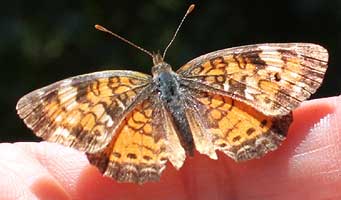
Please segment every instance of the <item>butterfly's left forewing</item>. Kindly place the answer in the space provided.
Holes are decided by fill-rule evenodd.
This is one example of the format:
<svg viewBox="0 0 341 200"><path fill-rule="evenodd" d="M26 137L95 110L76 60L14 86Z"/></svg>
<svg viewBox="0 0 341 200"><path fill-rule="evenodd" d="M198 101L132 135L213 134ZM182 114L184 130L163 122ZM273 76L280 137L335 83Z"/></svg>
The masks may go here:
<svg viewBox="0 0 341 200"><path fill-rule="evenodd" d="M27 126L33 130L36 135L48 141L55 142L87 152L96 152L102 149L110 142L115 130L126 114L130 112L135 105L148 96L148 87L150 84L150 76L138 72L114 70L112 71L105 71L82 75L63 80L32 92L26 95L19 100L17 106L17 111L19 115L24 121Z"/></svg>

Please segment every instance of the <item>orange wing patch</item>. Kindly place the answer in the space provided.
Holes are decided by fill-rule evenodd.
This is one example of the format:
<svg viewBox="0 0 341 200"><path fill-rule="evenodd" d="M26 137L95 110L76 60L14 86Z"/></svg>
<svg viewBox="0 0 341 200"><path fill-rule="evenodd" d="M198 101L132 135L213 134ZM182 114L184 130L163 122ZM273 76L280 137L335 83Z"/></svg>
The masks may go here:
<svg viewBox="0 0 341 200"><path fill-rule="evenodd" d="M182 75L185 79L201 86L195 86L195 88L202 88L207 91L212 90L217 90L224 94L235 98L257 109L261 110L264 114L274 116L287 114L301 102L309 97L321 84L327 67L328 55L327 50L320 46L312 44L298 43L286 44L264 44L245 46L226 49L210 53L199 57L191 61L178 70L178 73Z"/></svg>
<svg viewBox="0 0 341 200"><path fill-rule="evenodd" d="M292 116L291 113L285 116L277 117L270 117L265 115L242 102L234 100L230 97L201 92L195 91L197 92L193 92L191 101L192 105L192 112L201 114L196 116L198 117L196 123L203 127L206 132L211 134L212 142L214 146L214 149L220 150L235 160L240 161L261 157L270 150L275 150L282 140L284 140L289 126L292 120Z"/></svg>
<svg viewBox="0 0 341 200"><path fill-rule="evenodd" d="M165 169L167 160L170 160L176 168L180 168L185 158L184 151L180 144L175 132L172 132L173 126L168 119L163 109L157 106L149 100L145 100L142 104L138 105L132 112L127 115L117 131L112 141L104 151L96 154L88 154L89 161L100 169L105 176L111 177L120 182L132 182L141 184L148 181L155 181L159 180L161 173ZM182 155L176 158L176 155Z"/></svg>
<svg viewBox="0 0 341 200"><path fill-rule="evenodd" d="M150 102L148 100L138 107L126 117L125 121L122 124L120 130L116 132L115 138L112 144L108 167L104 175L112 177L121 182L133 182L142 183L146 181L158 180L161 173L165 167L166 158L164 139L156 135L161 133L153 133L152 116L152 110Z"/></svg>
<svg viewBox="0 0 341 200"><path fill-rule="evenodd" d="M114 130L122 119L122 115L126 112L129 105L133 104L136 98L149 82L149 77L140 73L135 72L113 71L108 71L79 76L64 80L38 90L34 91L20 99L17 105L17 109L20 116L25 122L37 135L48 141L57 142L67 146L74 147L79 150L90 152L95 152L106 146L110 141Z"/></svg>

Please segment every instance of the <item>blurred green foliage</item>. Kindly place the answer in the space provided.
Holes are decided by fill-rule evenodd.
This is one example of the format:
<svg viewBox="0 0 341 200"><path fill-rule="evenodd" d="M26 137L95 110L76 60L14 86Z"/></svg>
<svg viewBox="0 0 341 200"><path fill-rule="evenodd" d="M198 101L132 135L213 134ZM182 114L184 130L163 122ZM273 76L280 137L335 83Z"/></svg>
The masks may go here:
<svg viewBox="0 0 341 200"><path fill-rule="evenodd" d="M326 47L330 53L330 65L323 85L313 97L326 97L340 94L341 83L340 74L341 56L339 55L341 50L341 2L337 0L326 0L248 1L225 0L205 1L154 0L146 1L133 1L129 0L121 1L69 1L65 0L53 1L35 1L13 0L2 2L2 10L0 18L0 50L1 82L0 87L1 131L0 142L11 141L28 141L37 140L16 115L15 106L18 99L25 94L32 90L71 76L107 69L125 69L136 70L149 73L152 63L149 57L108 35L95 30L92 25L99 23L126 37L147 49L152 51L163 50L184 13L190 3L196 3L196 10L189 16L175 42L169 51L166 60L176 68L193 58L211 51L239 45L269 42L311 42L320 44Z"/></svg>

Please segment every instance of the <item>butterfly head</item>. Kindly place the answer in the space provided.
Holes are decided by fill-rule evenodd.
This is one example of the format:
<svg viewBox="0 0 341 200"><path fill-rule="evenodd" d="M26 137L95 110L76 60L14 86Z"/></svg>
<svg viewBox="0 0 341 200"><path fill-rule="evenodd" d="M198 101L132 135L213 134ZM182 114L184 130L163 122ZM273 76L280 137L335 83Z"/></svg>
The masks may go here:
<svg viewBox="0 0 341 200"><path fill-rule="evenodd" d="M172 69L170 65L168 63L164 62L163 56L159 53L155 53L157 54L153 54L153 62L154 66L152 68L152 73L154 77L155 77L162 72L168 72L172 71Z"/></svg>
<svg viewBox="0 0 341 200"><path fill-rule="evenodd" d="M153 53L152 58L154 66L159 64L160 63L164 62L164 59L162 55L158 52L159 53Z"/></svg>

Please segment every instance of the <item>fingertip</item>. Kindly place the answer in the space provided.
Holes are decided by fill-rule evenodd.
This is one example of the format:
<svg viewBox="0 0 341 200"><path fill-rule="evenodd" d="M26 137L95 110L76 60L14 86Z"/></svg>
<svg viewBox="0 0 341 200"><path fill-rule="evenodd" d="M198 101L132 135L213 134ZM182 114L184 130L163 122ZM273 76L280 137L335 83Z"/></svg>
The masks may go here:
<svg viewBox="0 0 341 200"><path fill-rule="evenodd" d="M0 178L1 176L0 185L0 199L47 199L45 198L40 198L49 196L49 199L53 198L56 199L70 199L67 195L67 193L54 177L52 176L30 152L25 150L24 148L20 148L21 145L4 143L0 145ZM28 147L34 143L27 145ZM42 180L44 184L40 184Z"/></svg>
<svg viewBox="0 0 341 200"><path fill-rule="evenodd" d="M45 142L41 142L39 143L16 143L15 145L19 147L25 151L37 160L40 164L58 183L70 196L74 197L76 192L76 187L80 174L82 174L86 167L90 165L87 160L85 156L82 152L53 143ZM41 183L47 182L43 177L42 179L38 179L35 183L35 190L44 195L43 190L38 190L38 188L45 185ZM52 183L47 185L47 191L51 191L53 193L59 189L58 188L52 189Z"/></svg>

